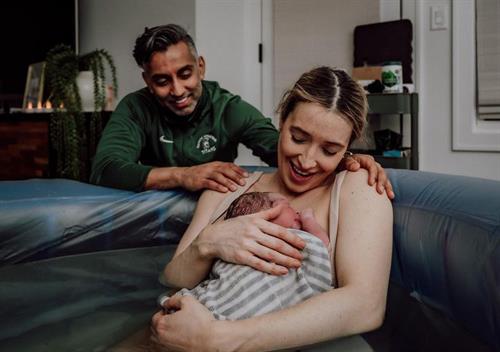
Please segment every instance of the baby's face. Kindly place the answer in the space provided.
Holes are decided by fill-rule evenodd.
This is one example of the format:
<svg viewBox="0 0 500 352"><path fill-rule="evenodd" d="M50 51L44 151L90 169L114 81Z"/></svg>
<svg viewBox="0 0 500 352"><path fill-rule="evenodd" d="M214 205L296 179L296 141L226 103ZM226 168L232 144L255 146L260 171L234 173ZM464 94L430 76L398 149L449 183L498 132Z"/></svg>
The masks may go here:
<svg viewBox="0 0 500 352"><path fill-rule="evenodd" d="M278 193L271 193L270 196L273 202L273 206L276 206L280 204L284 204L284 206L278 217L272 220L272 222L281 226L288 228L301 229L301 224L300 217L297 211L291 207L289 202L287 198L282 195Z"/></svg>

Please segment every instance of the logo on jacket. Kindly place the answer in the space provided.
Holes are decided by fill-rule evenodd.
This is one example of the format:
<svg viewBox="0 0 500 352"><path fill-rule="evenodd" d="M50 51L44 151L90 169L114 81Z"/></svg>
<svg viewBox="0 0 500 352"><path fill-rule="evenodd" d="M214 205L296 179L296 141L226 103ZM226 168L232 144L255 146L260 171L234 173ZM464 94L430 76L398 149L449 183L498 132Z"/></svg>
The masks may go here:
<svg viewBox="0 0 500 352"><path fill-rule="evenodd" d="M163 135L159 138L160 142L167 144L172 144L173 142L173 140L170 140L166 139L164 135Z"/></svg>
<svg viewBox="0 0 500 352"><path fill-rule="evenodd" d="M213 135L207 134L199 138L197 142L196 148L200 150L202 154L206 154L212 152L216 150L216 144L217 140Z"/></svg>

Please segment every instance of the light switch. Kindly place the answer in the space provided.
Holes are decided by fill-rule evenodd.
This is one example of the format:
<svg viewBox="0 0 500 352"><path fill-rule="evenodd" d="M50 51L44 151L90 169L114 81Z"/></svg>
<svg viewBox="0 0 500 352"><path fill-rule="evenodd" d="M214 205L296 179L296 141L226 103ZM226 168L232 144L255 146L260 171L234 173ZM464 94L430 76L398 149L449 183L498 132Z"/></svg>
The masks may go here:
<svg viewBox="0 0 500 352"><path fill-rule="evenodd" d="M430 18L430 29L433 30L443 30L448 28L448 10L447 6L443 5L433 5L435 6L431 6L430 11L431 11Z"/></svg>

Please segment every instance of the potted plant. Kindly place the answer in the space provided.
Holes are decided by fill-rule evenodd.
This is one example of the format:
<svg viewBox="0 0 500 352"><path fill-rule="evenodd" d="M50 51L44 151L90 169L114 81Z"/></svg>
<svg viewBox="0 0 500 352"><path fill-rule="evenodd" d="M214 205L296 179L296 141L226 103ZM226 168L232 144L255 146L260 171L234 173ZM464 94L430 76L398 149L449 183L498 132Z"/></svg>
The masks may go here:
<svg viewBox="0 0 500 352"><path fill-rule="evenodd" d="M87 180L90 164L90 159L95 153L95 149L102 130L102 113L105 109L107 88L106 75L106 65L111 73L112 93L116 98L117 87L116 70L113 59L107 51L100 49L78 56L71 47L61 44L50 50L47 55L45 70L50 93L49 98L54 109L50 122L51 140L51 145L56 161L55 176L69 178L77 180ZM82 97L86 95L85 91L90 92L93 97L93 105L90 116L83 114ZM86 80L91 83L81 84Z"/></svg>

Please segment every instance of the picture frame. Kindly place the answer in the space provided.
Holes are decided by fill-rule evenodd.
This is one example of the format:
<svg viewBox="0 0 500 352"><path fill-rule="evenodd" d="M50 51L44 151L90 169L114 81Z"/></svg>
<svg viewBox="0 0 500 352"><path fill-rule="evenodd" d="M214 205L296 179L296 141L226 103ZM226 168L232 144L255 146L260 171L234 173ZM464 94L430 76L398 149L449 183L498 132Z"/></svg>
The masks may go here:
<svg viewBox="0 0 500 352"><path fill-rule="evenodd" d="M45 73L44 75L45 67L45 62L32 63L28 68L27 77L24 95L22 108L25 109L41 107L43 106L43 95L44 83Z"/></svg>

